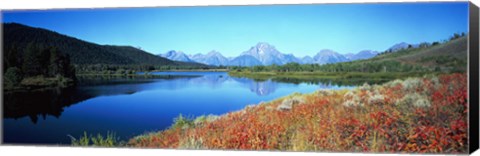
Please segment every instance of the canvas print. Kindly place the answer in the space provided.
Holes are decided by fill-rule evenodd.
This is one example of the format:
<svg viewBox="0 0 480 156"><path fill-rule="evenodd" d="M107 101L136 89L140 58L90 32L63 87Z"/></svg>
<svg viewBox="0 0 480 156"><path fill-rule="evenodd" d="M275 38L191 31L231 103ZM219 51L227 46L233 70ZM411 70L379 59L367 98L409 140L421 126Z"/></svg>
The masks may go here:
<svg viewBox="0 0 480 156"><path fill-rule="evenodd" d="M210 6L26 10L2 10L2 15L3 143L11 145L36 145L98 147L229 150L377 153L418 153L463 154L469 151L469 134L467 80L469 2L430 2L426 3L394 3Z"/></svg>

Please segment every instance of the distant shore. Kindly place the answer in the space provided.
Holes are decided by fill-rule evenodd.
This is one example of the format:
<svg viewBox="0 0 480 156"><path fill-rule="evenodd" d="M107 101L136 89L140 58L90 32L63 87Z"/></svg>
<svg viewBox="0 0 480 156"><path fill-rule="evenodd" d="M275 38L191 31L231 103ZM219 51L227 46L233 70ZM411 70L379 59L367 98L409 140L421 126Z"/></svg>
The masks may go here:
<svg viewBox="0 0 480 156"><path fill-rule="evenodd" d="M177 69L173 70L158 70L146 71L142 71L134 72L132 71L128 73L121 73L104 71L90 72L77 73L76 75L81 76L140 76L149 75L149 73L158 72L227 72L230 70L226 69ZM148 73L146 74L136 74L140 72L144 73Z"/></svg>
<svg viewBox="0 0 480 156"><path fill-rule="evenodd" d="M192 72L227 72L230 70L228 69L178 69L174 70L154 70L149 72L187 72L185 71Z"/></svg>
<svg viewBox="0 0 480 156"><path fill-rule="evenodd" d="M422 72L378 72L374 73L360 72L261 72L239 71L241 72L233 71L229 71L229 75L237 77L243 77L259 79L278 78L291 78L308 79L317 78L340 79L391 79L422 76L426 74L437 75L440 73L436 73L428 72L430 73Z"/></svg>
<svg viewBox="0 0 480 156"><path fill-rule="evenodd" d="M35 77L32 77L23 79L20 83L14 86L4 86L4 92L8 92L27 91L33 91L49 89L58 88L63 88L70 87L75 85L75 81L72 79L59 76L60 77L48 77L39 76Z"/></svg>

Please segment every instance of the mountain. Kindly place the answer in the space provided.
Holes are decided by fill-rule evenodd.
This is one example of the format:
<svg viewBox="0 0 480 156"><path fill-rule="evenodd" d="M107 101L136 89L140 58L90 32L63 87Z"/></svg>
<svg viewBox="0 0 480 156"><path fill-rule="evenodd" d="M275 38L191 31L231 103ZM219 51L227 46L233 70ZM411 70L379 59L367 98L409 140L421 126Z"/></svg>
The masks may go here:
<svg viewBox="0 0 480 156"><path fill-rule="evenodd" d="M351 61L364 59L368 59L376 56L379 53L376 51L368 50L365 50L361 51L355 54L349 53L350 54L345 54L344 56Z"/></svg>
<svg viewBox="0 0 480 156"><path fill-rule="evenodd" d="M170 60L176 61L189 62L195 62L191 60L187 55L180 51L176 52L178 51L171 50L164 54L161 54L157 55L165 58L166 58Z"/></svg>
<svg viewBox="0 0 480 156"><path fill-rule="evenodd" d="M294 63L298 63L301 64L302 62L302 60L296 57L292 54L285 54L284 57L283 61L284 59L284 64L294 62Z"/></svg>
<svg viewBox="0 0 480 156"><path fill-rule="evenodd" d="M284 54L280 52L273 46L268 43L264 42L260 42L253 46L249 50L242 52L239 56L235 57L226 58L220 53L216 51L212 51L206 54L199 53L194 55L187 55L181 52L171 51L165 54L159 55L171 60L189 62L196 62L205 64L209 65L220 66L220 65L227 66L245 66L268 65L276 64L277 65L283 65L288 63L311 64L315 63L320 64L343 62L372 58L378 54L378 52L369 50L363 50L356 54L349 54L343 55L331 50L327 49L322 50L315 55L315 57L307 56L300 58L295 57L293 54Z"/></svg>
<svg viewBox="0 0 480 156"><path fill-rule="evenodd" d="M60 51L70 56L72 63L81 65L96 64L127 65L133 64L138 65L201 65L201 64L172 61L165 58L156 56L140 49L128 46L101 45L85 41L49 30L41 28L36 28L16 23L3 23L3 50L4 52L10 49L17 49L20 56L27 49L28 45L44 47L55 47Z"/></svg>
<svg viewBox="0 0 480 156"><path fill-rule="evenodd" d="M301 61L302 64L311 64L315 62L315 61L312 57L308 56L306 56L302 58Z"/></svg>
<svg viewBox="0 0 480 156"><path fill-rule="evenodd" d="M236 57L230 61L229 65L234 66L253 66L262 65L262 62L261 62L257 59L254 57L250 55L243 55Z"/></svg>
<svg viewBox="0 0 480 156"><path fill-rule="evenodd" d="M349 61L346 57L336 52L329 49L324 49L319 52L313 57L314 61L314 63L322 64L335 63L341 62L345 62Z"/></svg>
<svg viewBox="0 0 480 156"><path fill-rule="evenodd" d="M252 56L253 57L259 61L260 61L262 65L270 65L274 64L281 65L294 61L296 61L296 58L292 55L286 55L281 53L273 46L265 42L259 42L258 44L250 48L249 50L242 53L241 56L246 55Z"/></svg>
<svg viewBox="0 0 480 156"><path fill-rule="evenodd" d="M222 65L223 66L229 65L229 59L225 57L220 53L216 51L212 50L214 51L211 51L205 55L201 54L196 54L192 56L190 56L190 59L196 62L205 64L209 65L220 66Z"/></svg>
<svg viewBox="0 0 480 156"><path fill-rule="evenodd" d="M353 53L346 53L348 54L344 54L344 55L347 59L352 60L353 57L355 57L355 54Z"/></svg>
<svg viewBox="0 0 480 156"><path fill-rule="evenodd" d="M390 51L395 52L400 50L407 49L409 46L410 45L414 48L416 48L420 45L418 44L411 44L404 42L400 42L402 43L398 43L392 46L385 51Z"/></svg>

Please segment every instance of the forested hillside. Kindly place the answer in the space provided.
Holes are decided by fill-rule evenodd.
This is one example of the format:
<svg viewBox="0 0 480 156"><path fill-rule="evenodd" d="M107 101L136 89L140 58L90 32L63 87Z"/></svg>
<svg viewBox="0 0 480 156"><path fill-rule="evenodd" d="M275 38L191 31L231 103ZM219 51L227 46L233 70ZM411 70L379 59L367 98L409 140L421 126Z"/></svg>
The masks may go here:
<svg viewBox="0 0 480 156"><path fill-rule="evenodd" d="M154 70L177 69L189 69L208 68L208 66L199 63L172 61L168 59L151 54L140 49L129 46L101 45L89 42L48 30L40 28L35 28L16 23L3 23L3 54L7 60L16 59L10 57L18 57L17 61L21 61L28 50L28 47L53 48L57 51L67 56L75 66L78 73L99 74L127 74L136 71ZM12 66L7 62L3 67L5 71ZM17 63L22 64L22 62Z"/></svg>
<svg viewBox="0 0 480 156"><path fill-rule="evenodd" d="M129 46L100 45L64 35L56 32L40 28L35 28L16 23L7 23L3 25L4 51L8 51L14 48L19 50L20 56L29 44L36 46L53 47L69 55L71 58L72 63L79 65L99 64L118 65L126 65L130 64L141 65L201 65L199 64L187 64L173 61L151 54L139 49Z"/></svg>

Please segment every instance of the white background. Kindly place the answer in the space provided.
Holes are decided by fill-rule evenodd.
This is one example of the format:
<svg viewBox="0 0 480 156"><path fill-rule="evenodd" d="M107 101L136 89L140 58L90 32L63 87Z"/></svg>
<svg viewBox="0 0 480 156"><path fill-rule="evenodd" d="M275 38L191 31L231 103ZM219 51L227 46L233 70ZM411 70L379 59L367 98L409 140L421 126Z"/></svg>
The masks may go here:
<svg viewBox="0 0 480 156"><path fill-rule="evenodd" d="M305 4L314 3L358 3L381 2L401 2L430 1L428 0L286 0L282 1L270 0L187 0L164 0L160 1L150 0L0 0L0 9L39 9L62 8L83 8L122 7L170 6L189 6L220 5L274 4L297 4L301 3ZM354 154L348 153L325 153L303 152L284 152L262 151L241 151L197 150L177 150L155 149L140 149L118 148L90 148L68 147L25 146L1 146L0 151L1 155L62 155L77 156L97 155L108 156L112 155L116 156L149 155L173 155L177 156L184 155L209 155L250 156L265 155L288 156L299 155L303 156L318 155L342 156L347 155L400 155L398 154L364 154L358 153ZM471 0L478 6L480 0ZM480 155L479 150L473 155ZM449 1L447 0L433 0L436 1Z"/></svg>

